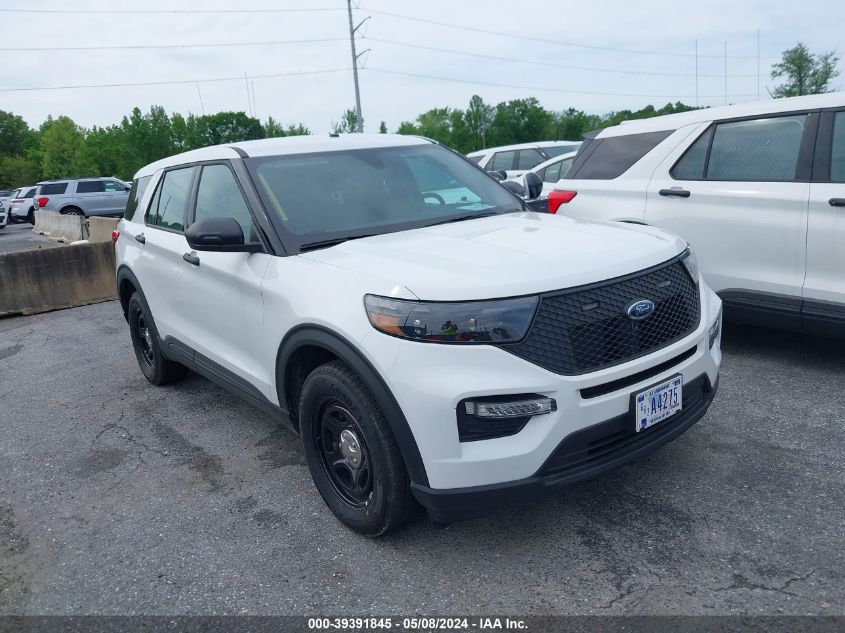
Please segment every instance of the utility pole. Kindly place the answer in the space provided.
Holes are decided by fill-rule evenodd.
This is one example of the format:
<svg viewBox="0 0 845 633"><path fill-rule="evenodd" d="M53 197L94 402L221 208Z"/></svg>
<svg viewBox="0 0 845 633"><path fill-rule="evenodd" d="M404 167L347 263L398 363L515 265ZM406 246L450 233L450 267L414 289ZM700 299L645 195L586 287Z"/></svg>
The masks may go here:
<svg viewBox="0 0 845 633"><path fill-rule="evenodd" d="M696 103L696 107L699 107L699 78L698 71L699 67L698 65L699 61L698 56L698 38L695 41L695 85Z"/></svg>
<svg viewBox="0 0 845 633"><path fill-rule="evenodd" d="M724 45L724 83L725 101L725 105L729 104L728 103L728 98L727 93L728 95L727 84L727 43L725 40Z"/></svg>
<svg viewBox="0 0 845 633"><path fill-rule="evenodd" d="M356 53L355 38L355 33L368 18L366 18L356 26L353 26L353 18L352 13L351 0L347 0L350 39L354 81L356 117L357 121L357 133L363 133L363 118L361 106L358 72L358 59L365 51L359 54Z"/></svg>
<svg viewBox="0 0 845 633"><path fill-rule="evenodd" d="M758 26L757 33L757 100L760 101L760 30Z"/></svg>

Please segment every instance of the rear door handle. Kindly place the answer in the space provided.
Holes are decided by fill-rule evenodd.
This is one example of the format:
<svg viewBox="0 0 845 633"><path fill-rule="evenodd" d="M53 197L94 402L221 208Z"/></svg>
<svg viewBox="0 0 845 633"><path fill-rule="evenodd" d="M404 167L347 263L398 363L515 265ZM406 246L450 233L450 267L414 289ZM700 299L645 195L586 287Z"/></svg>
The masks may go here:
<svg viewBox="0 0 845 633"><path fill-rule="evenodd" d="M659 190L659 195L666 197L678 197L687 198L691 196L690 191L684 189L678 188L671 188L669 189L663 189Z"/></svg>
<svg viewBox="0 0 845 633"><path fill-rule="evenodd" d="M200 266L200 260L198 256L192 253L184 253L183 256L183 260L195 266Z"/></svg>
<svg viewBox="0 0 845 633"><path fill-rule="evenodd" d="M134 236L134 239L138 242L142 244L145 244L145 237L143 233L141 233Z"/></svg>
<svg viewBox="0 0 845 633"><path fill-rule="evenodd" d="M839 207L845 207L845 198L831 198L829 201L830 206Z"/></svg>

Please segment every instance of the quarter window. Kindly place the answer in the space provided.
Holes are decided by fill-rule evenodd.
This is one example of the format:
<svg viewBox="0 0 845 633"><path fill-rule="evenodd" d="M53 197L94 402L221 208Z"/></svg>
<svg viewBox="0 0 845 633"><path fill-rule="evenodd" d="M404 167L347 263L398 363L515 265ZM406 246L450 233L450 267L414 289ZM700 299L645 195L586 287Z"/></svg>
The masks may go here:
<svg viewBox="0 0 845 633"><path fill-rule="evenodd" d="M543 180L548 183L556 183L560 179L561 161L559 161L550 165L545 168L545 172L543 176Z"/></svg>
<svg viewBox="0 0 845 633"><path fill-rule="evenodd" d="M151 176L146 176L134 180L131 187L124 213L124 217L130 221L134 215L148 185L151 179Z"/></svg>
<svg viewBox="0 0 845 633"><path fill-rule="evenodd" d="M837 112L834 119L831 155L831 172L830 177L831 181L841 183L845 182L845 112Z"/></svg>
<svg viewBox="0 0 845 633"><path fill-rule="evenodd" d="M672 170L672 176L677 179L682 180L699 180L703 178L704 174L706 159L712 133L712 128L708 128L693 144L685 153Z"/></svg>
<svg viewBox="0 0 845 633"><path fill-rule="evenodd" d="M513 169L514 159L516 154L515 150L495 153L490 165L487 169L491 171L505 170L509 170Z"/></svg>
<svg viewBox="0 0 845 633"><path fill-rule="evenodd" d="M623 135L613 137L592 139L584 143L581 147L570 170L567 174L567 178L606 180L615 178L623 174L661 142L669 136L674 130Z"/></svg>
<svg viewBox="0 0 845 633"><path fill-rule="evenodd" d="M175 231L182 231L184 227L184 217L186 205L190 192L194 169L191 167L165 172L154 196L147 214L147 223L159 227Z"/></svg>
<svg viewBox="0 0 845 633"><path fill-rule="evenodd" d="M225 164L203 166L198 189L194 221L212 218L232 217L239 223L243 232L245 241L258 241L252 238L252 220L249 209L232 172Z"/></svg>

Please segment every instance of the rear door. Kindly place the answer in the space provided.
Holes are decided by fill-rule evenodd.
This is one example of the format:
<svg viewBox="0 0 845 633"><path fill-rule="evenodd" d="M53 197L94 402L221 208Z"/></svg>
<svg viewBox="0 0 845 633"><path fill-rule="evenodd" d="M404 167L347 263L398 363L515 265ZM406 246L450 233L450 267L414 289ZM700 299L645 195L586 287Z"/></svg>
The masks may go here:
<svg viewBox="0 0 845 633"><path fill-rule="evenodd" d="M821 113L812 182L810 186L810 193L805 280L803 290L804 304L803 317L805 329L825 335L845 336L845 108L837 111L828 111Z"/></svg>
<svg viewBox="0 0 845 633"><path fill-rule="evenodd" d="M104 200L103 204L104 214L116 216L122 214L125 209L128 196L128 191L124 183L113 179L103 180L104 192Z"/></svg>
<svg viewBox="0 0 845 633"><path fill-rule="evenodd" d="M107 211L106 204L106 198L104 182L100 180L78 180L76 188L77 199L83 210L86 215L105 215Z"/></svg>
<svg viewBox="0 0 845 633"><path fill-rule="evenodd" d="M655 171L648 188L645 219L647 223L671 230L690 242L696 252L706 281L737 311L750 309L771 315L779 326L790 325L800 328L800 305L805 269L809 180L818 114L795 113L716 122L705 129L679 158L678 152L670 154Z"/></svg>
<svg viewBox="0 0 845 633"><path fill-rule="evenodd" d="M195 361L200 369L213 373L217 368L206 363L207 359L229 371L260 390L265 397L274 399L274 377L262 370L258 358L262 351L263 309L261 285L271 255L258 253L202 251L189 253L196 258L194 265L181 261L184 272L184 299L190 307L192 326L184 335L184 341L196 351ZM228 161L202 164L199 171L195 200L187 224L209 218L232 217L241 225L245 242L260 242L245 195Z"/></svg>

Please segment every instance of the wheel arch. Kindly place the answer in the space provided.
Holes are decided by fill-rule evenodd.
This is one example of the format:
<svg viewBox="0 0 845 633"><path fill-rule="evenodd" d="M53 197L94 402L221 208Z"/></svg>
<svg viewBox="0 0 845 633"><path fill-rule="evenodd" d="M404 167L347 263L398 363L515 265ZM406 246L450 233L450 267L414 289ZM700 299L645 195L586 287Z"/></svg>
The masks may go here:
<svg viewBox="0 0 845 633"><path fill-rule="evenodd" d="M304 354L308 354L308 363L319 361L314 367L334 359L340 360L350 367L366 384L385 416L401 451L411 481L418 484L427 485L428 480L423 462L413 434L401 408L383 378L358 348L341 335L323 326L317 325L302 325L287 334L278 349L276 365L276 387L280 406L290 412L291 420L298 426L296 402L290 402L291 388L301 388L300 380L304 380L304 376L297 375L297 362L301 361ZM293 392L293 399L298 398L298 394Z"/></svg>
<svg viewBox="0 0 845 633"><path fill-rule="evenodd" d="M142 292L141 287L137 279L127 265L121 264L117 271L116 280L118 296L125 319L127 318L127 311L129 299L134 292Z"/></svg>

